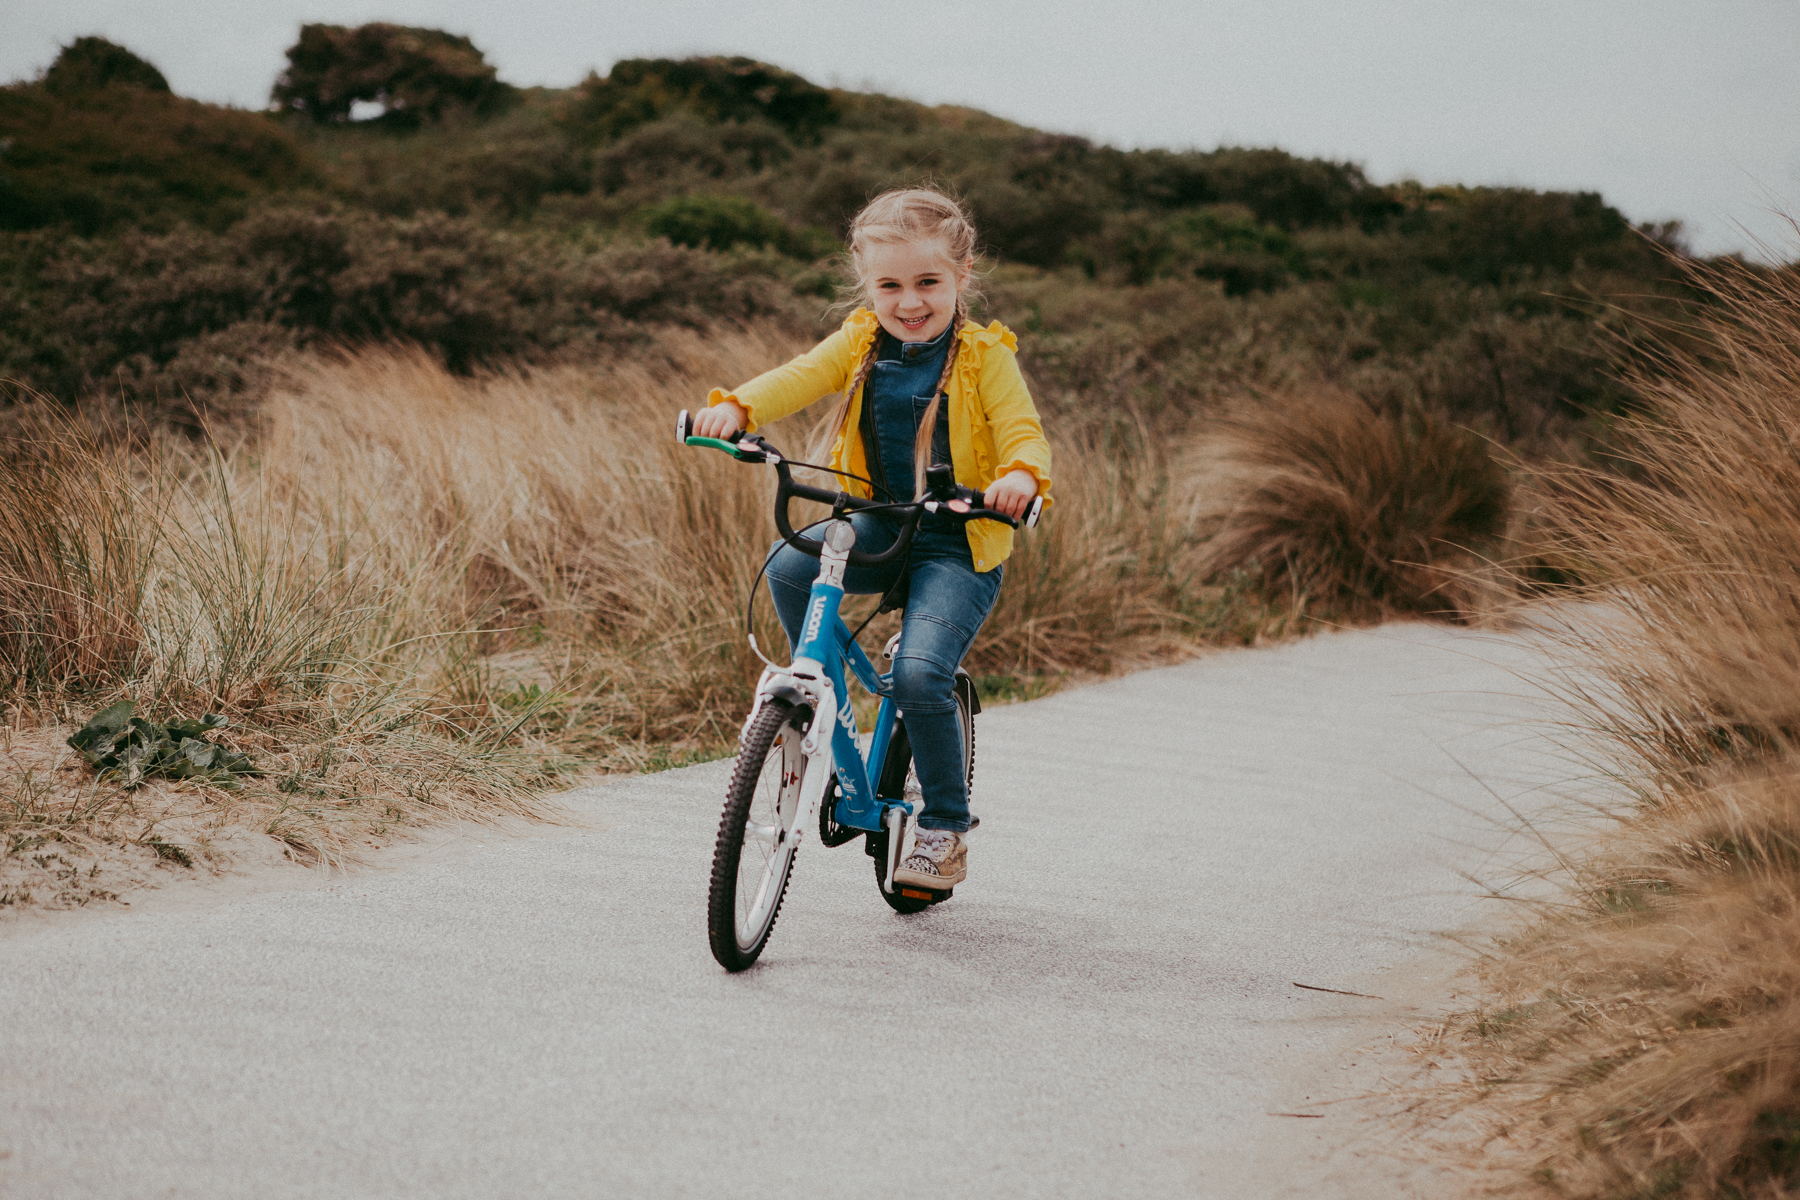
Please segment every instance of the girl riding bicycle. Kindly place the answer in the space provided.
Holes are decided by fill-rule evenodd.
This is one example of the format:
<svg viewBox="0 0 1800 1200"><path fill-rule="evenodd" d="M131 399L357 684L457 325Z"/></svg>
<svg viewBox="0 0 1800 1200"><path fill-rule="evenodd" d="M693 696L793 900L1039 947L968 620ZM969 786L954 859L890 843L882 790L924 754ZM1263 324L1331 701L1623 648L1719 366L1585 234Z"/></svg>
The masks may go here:
<svg viewBox="0 0 1800 1200"><path fill-rule="evenodd" d="M1014 354L1016 337L997 321L982 329L968 320L976 241L974 226L960 204L933 189L889 191L869 203L850 224L849 255L863 304L814 349L728 392L715 389L694 423L695 434L727 440L789 415L834 392L844 397L824 430L832 439L829 463L852 495L899 503L919 497L929 464L950 464L957 483L985 492L987 507L1016 518L1050 488L1050 450ZM905 595L903 623L892 674L895 701L904 717L924 804L913 851L894 873L894 881L942 891L966 878L966 833L979 823L970 813L955 691L955 671L994 605L1012 546L1012 529L988 519L964 525L923 518L906 555L884 567L851 567L844 578L847 593ZM767 564L772 598L791 644L797 644L819 561L777 541ZM876 511L852 515L859 548L880 553L898 539L897 522Z"/></svg>

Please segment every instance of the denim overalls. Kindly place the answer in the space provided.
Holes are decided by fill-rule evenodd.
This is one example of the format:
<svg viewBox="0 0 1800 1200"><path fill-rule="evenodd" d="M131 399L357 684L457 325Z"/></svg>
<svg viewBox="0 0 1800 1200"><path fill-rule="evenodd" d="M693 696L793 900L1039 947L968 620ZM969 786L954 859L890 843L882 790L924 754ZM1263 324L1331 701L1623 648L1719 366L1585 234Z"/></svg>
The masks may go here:
<svg viewBox="0 0 1800 1200"><path fill-rule="evenodd" d="M923 519L906 556L880 568L847 568L844 591L856 594L884 594L904 569L906 602L893 676L896 703L903 714L925 803L919 827L962 832L972 826L953 687L955 671L994 605L1005 568L977 573L965 531L942 517L930 528ZM877 499L914 499L913 446L951 345L953 329L947 329L929 343L901 343L883 330L877 333L877 358L864 392L862 431ZM803 619L819 562L778 541L771 553L767 571L775 607L792 645ZM881 513L853 514L858 550L879 554L898 537L899 521ZM950 462L947 401L941 402L932 445L933 461Z"/></svg>

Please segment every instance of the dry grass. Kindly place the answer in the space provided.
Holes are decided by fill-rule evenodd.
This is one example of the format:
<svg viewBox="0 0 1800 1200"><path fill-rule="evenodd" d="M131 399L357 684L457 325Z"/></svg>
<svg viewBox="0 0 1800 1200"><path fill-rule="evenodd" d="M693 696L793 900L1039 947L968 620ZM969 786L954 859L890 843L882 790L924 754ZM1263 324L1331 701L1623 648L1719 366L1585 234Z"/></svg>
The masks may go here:
<svg viewBox="0 0 1800 1200"><path fill-rule="evenodd" d="M1506 470L1490 456L1485 440L1427 411L1386 412L1351 394L1319 389L1248 407L1223 422L1217 452L1225 484L1217 494L1222 521L1205 554L1202 567L1213 575L1240 569L1259 577L1270 591L1291 593L1295 605L1338 620L1370 620L1392 615L1465 616L1488 606L1493 596L1493 572L1482 569L1502 548L1511 512L1511 486Z"/></svg>
<svg viewBox="0 0 1800 1200"><path fill-rule="evenodd" d="M791 348L755 334L701 338L670 334L650 354L608 366L465 379L451 376L423 354L395 351L308 362L267 406L270 428L256 446L271 491L321 524L336 522L367 569L389 583L406 580L407 595L386 616L391 643L421 646L408 669L460 728L502 724L612 768L640 768L658 744L717 745L730 740L752 657L741 639L741 606L773 529L754 473L673 445L673 413L708 382L758 370Z"/></svg>
<svg viewBox="0 0 1800 1200"><path fill-rule="evenodd" d="M1285 635L1293 614L1241 580L1229 588L1206 586L1199 552L1211 530L1195 492L1207 483L1193 468L1192 437L1176 437L1128 407L1097 414L1070 413L1047 419L1055 451L1053 504L1038 530L1017 535L998 605L968 658L970 670L998 681L1013 680L1026 685L1043 677L1101 673L1168 660L1208 643L1246 643Z"/></svg>
<svg viewBox="0 0 1800 1200"><path fill-rule="evenodd" d="M673 444L672 415L717 383L746 378L794 352L791 336L772 326L707 335L671 330L611 363L459 378L420 351L383 347L289 362L256 427L202 445L136 430L98 435L71 420L25 419L10 441L12 506L0 521L1 665L10 723L39 741L120 696L156 718L218 710L233 720L223 739L254 756L269 774L230 796L193 784L97 798L67 762L36 771L0 825L31 848L146 847L145 822L192 821L186 846L248 824L307 858L340 862L400 827L432 820L550 812L533 790L569 769L650 769L728 752L761 664L742 638L743 605L773 534L771 473ZM1042 529L1021 539L999 607L969 659L992 693L1033 695L1059 680L1187 653L1210 640L1252 640L1284 628L1284 613L1247 586L1199 588L1192 568L1197 531L1179 450L1127 412L1067 420L1057 432L1057 506ZM765 598L758 606L759 639L772 653L784 643ZM779 445L801 447L809 432L798 418L772 432ZM877 647L898 618L876 621L865 640Z"/></svg>
<svg viewBox="0 0 1800 1200"><path fill-rule="evenodd" d="M159 531L153 515L146 520L140 508L158 509L155 476L149 494L141 496L127 447L100 447L69 423L39 423L31 437L0 443L0 678L20 687L55 690L84 679L129 674L143 646L142 609Z"/></svg>
<svg viewBox="0 0 1800 1200"><path fill-rule="evenodd" d="M1605 615L1561 634L1572 668L1562 684L1580 722L1636 803L1597 851L1570 863L1570 904L1506 945L1485 967L1494 1002L1471 1020L1469 1049L1490 1098L1509 1116L1508 1141L1531 1157L1534 1177L1545 1190L1570 1197L1785 1196L1800 1190L1800 280L1729 266L1699 277L1718 302L1698 331L1686 330L1655 371L1635 380L1648 412L1627 430L1628 477L1577 472L1560 476L1563 555L1604 581Z"/></svg>
<svg viewBox="0 0 1800 1200"><path fill-rule="evenodd" d="M272 426L257 448L277 492L288 497L351 497L358 527L385 530L385 552L437 564L415 588L407 631L483 628L459 681L443 691L475 709L493 702L496 682L514 677L559 697L521 727L610 768L640 768L659 746L698 751L730 743L760 665L742 637L742 608L773 533L770 473L673 444L671 415L718 381L746 378L793 352L785 336L753 330L731 335L666 334L651 352L623 363L467 380L449 376L424 356L389 352L314 363L269 405ZM1107 671L1194 645L1220 630L1253 637L1265 613L1249 603L1222 611L1216 590L1195 589L1190 569L1196 530L1181 506L1175 454L1139 421L1114 415L1057 430L1057 506L1041 530L1020 537L1000 604L970 656L972 670L1004 678ZM770 431L777 443L797 450L811 440L807 413ZM764 598L757 606L759 641L772 652L784 643ZM864 641L878 646L896 617L873 624Z"/></svg>

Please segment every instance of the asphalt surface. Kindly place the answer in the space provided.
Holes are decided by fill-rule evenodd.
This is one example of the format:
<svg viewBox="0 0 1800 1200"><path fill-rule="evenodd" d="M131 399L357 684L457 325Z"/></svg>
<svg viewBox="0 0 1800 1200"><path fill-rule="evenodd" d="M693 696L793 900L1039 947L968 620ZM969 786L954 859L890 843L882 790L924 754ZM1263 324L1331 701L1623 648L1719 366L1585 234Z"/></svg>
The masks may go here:
<svg viewBox="0 0 1800 1200"><path fill-rule="evenodd" d="M1507 827L1566 766L1546 751L1515 640L1424 626L1397 626L1209 657L981 715L969 878L951 902L912 918L886 909L860 846L802 846L786 908L759 966L731 977L710 960L703 929L706 879L728 762L614 782L568 798L585 827L459 835L402 864L313 884L72 919L18 922L0 932L0 1189L6 1197L1212 1197L1444 1194L1414 1165L1385 1157L1382 1129L1328 1104L1350 1048L1406 1017L1455 957L1447 938L1493 920L1467 877L1504 882L1523 841ZM1384 1003L1294 988L1294 983L1381 994Z"/></svg>

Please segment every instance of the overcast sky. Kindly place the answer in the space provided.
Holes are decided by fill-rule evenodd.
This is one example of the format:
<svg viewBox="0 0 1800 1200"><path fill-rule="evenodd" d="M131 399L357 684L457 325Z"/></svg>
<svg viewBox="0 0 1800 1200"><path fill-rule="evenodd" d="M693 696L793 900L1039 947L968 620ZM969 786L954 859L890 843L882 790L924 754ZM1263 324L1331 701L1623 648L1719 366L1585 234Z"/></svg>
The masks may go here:
<svg viewBox="0 0 1800 1200"><path fill-rule="evenodd" d="M770 61L822 82L981 108L1024 123L1126 146L1267 146L1361 162L1372 178L1600 191L1635 221L1681 219L1701 251L1745 249L1758 237L1788 258L1800 253L1795 237L1770 209L1800 210L1800 0L1251 0L1132 3L996 0L987 3L676 0L655 4L521 3L328 0L0 0L0 80L33 76L74 36L96 33L126 45L161 68L179 94L260 108L302 21L355 24L379 19L467 33L511 83L567 86L621 58L734 52Z"/></svg>

